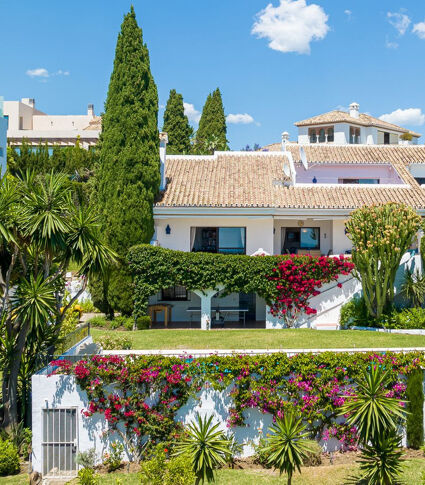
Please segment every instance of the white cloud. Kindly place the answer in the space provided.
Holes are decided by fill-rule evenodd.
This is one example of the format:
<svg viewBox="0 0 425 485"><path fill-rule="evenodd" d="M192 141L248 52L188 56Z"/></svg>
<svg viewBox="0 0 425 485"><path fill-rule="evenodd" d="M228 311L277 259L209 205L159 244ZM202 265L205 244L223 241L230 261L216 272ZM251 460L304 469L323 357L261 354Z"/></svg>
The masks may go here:
<svg viewBox="0 0 425 485"><path fill-rule="evenodd" d="M200 119L201 115L201 113L197 110L195 108L193 104L184 102L183 104L184 106L184 114L188 117L189 121L195 122L198 123Z"/></svg>
<svg viewBox="0 0 425 485"><path fill-rule="evenodd" d="M344 12L347 16L351 16L352 15L352 11L348 9L344 10Z"/></svg>
<svg viewBox="0 0 425 485"><path fill-rule="evenodd" d="M386 38L385 45L388 48L393 49L397 49L399 46L398 42L390 41L387 36Z"/></svg>
<svg viewBox="0 0 425 485"><path fill-rule="evenodd" d="M419 126L425 124L425 115L420 108L410 108L406 109L398 109L388 114L384 114L378 118L384 121L398 125L404 125Z"/></svg>
<svg viewBox="0 0 425 485"><path fill-rule="evenodd" d="M290 52L295 52L301 54L310 54L310 42L324 39L329 30L329 26L327 25L328 17L322 7L315 4L307 5L305 0L280 0L280 4L275 8L271 3L257 14L257 19L252 28L251 33L256 35L260 38L265 38L269 40L269 48L285 53Z"/></svg>
<svg viewBox="0 0 425 485"><path fill-rule="evenodd" d="M425 21L423 22L421 22L414 24L412 31L414 33L421 39L425 39Z"/></svg>
<svg viewBox="0 0 425 485"><path fill-rule="evenodd" d="M388 20L391 25L396 29L401 36L405 34L411 22L411 20L405 13L388 12L387 15Z"/></svg>
<svg viewBox="0 0 425 485"><path fill-rule="evenodd" d="M34 78L41 78L45 80L45 78L48 78L53 76L57 76L64 75L62 76L67 76L71 73L69 71L65 71L61 69L55 72L51 73L46 69L44 68L36 68L34 69L30 69L26 71L26 73L29 77Z"/></svg>
<svg viewBox="0 0 425 485"><path fill-rule="evenodd" d="M36 68L34 69L30 69L26 71L26 74L31 77L49 77L49 75L48 71L44 68Z"/></svg>
<svg viewBox="0 0 425 485"><path fill-rule="evenodd" d="M254 118L250 115L246 113L242 114L231 114L227 115L226 119L227 123L232 124L249 124L254 122Z"/></svg>

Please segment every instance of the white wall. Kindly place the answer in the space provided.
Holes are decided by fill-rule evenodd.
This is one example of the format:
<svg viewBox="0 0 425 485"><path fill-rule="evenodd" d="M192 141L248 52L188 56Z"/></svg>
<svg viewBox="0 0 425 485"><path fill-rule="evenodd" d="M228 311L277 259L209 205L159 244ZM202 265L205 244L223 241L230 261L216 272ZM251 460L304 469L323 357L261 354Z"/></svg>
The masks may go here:
<svg viewBox="0 0 425 485"><path fill-rule="evenodd" d="M208 217L201 217L155 218L156 237L160 245L165 248L184 251L190 251L190 227L246 227L246 254L252 254L260 248L263 248L269 254L273 254L273 217L254 216L244 217ZM171 229L171 233L167 236L166 231L167 224Z"/></svg>
<svg viewBox="0 0 425 485"><path fill-rule="evenodd" d="M82 130L87 127L92 120L94 116L84 115L58 115L54 116L50 115L38 115L33 117L33 130Z"/></svg>
<svg viewBox="0 0 425 485"><path fill-rule="evenodd" d="M346 251L352 249L352 244L350 240L345 233L345 221L342 219L334 219L332 222L332 254L345 254Z"/></svg>
<svg viewBox="0 0 425 485"><path fill-rule="evenodd" d="M7 158L7 120L1 116L0 117L0 175L4 174L5 171L7 167L7 162L6 164Z"/></svg>

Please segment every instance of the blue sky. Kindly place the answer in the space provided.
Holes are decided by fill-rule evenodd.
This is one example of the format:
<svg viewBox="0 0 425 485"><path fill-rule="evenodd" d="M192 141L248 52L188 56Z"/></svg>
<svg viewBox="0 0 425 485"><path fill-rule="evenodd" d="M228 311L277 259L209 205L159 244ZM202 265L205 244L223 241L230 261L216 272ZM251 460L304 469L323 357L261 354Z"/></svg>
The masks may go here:
<svg viewBox="0 0 425 485"><path fill-rule="evenodd" d="M161 107L165 104L171 87L181 92L193 119L202 108L206 95L218 86L222 91L226 114L230 115L227 134L233 149L239 149L247 143L265 145L279 140L282 131L289 130L292 140L297 135L293 122L357 101L361 111L377 116L392 114L388 119L425 134L425 2L421 0L374 0L253 0L133 0L135 11L150 51L152 71L158 86ZM131 2L116 0L63 1L43 0L37 1L0 0L0 17L2 21L2 40L0 44L0 95L9 100L34 96L38 108L50 114L84 114L88 103L95 103L96 114L102 111L112 66L116 39L124 13L128 11Z"/></svg>

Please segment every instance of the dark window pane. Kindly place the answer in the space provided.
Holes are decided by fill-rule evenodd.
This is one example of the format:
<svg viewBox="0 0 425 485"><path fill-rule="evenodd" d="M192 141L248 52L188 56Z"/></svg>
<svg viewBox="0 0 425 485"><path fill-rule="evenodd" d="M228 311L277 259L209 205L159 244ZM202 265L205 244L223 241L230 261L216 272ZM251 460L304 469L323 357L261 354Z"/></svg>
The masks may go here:
<svg viewBox="0 0 425 485"><path fill-rule="evenodd" d="M161 300L164 301L170 301L187 300L188 298L187 291L185 287L180 285L178 285L165 289L163 289L161 293Z"/></svg>
<svg viewBox="0 0 425 485"><path fill-rule="evenodd" d="M219 228L219 252L223 253L238 254L245 254L245 228L237 227L226 227L224 228Z"/></svg>
<svg viewBox="0 0 425 485"><path fill-rule="evenodd" d="M301 236L301 249L320 249L320 228L303 228L300 230Z"/></svg>

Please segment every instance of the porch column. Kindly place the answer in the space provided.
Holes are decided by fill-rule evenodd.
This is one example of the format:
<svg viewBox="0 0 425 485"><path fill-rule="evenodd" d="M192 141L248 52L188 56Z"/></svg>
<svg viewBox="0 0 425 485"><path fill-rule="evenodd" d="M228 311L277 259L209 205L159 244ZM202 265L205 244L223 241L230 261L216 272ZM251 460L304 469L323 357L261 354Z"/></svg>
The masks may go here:
<svg viewBox="0 0 425 485"><path fill-rule="evenodd" d="M273 316L270 311L270 306L266 305L266 329L281 329L286 327L284 320L276 316Z"/></svg>
<svg viewBox="0 0 425 485"><path fill-rule="evenodd" d="M211 298L225 287L220 285L217 289L193 290L194 293L200 297L201 301L201 330L211 330L211 322L212 318L211 311Z"/></svg>

